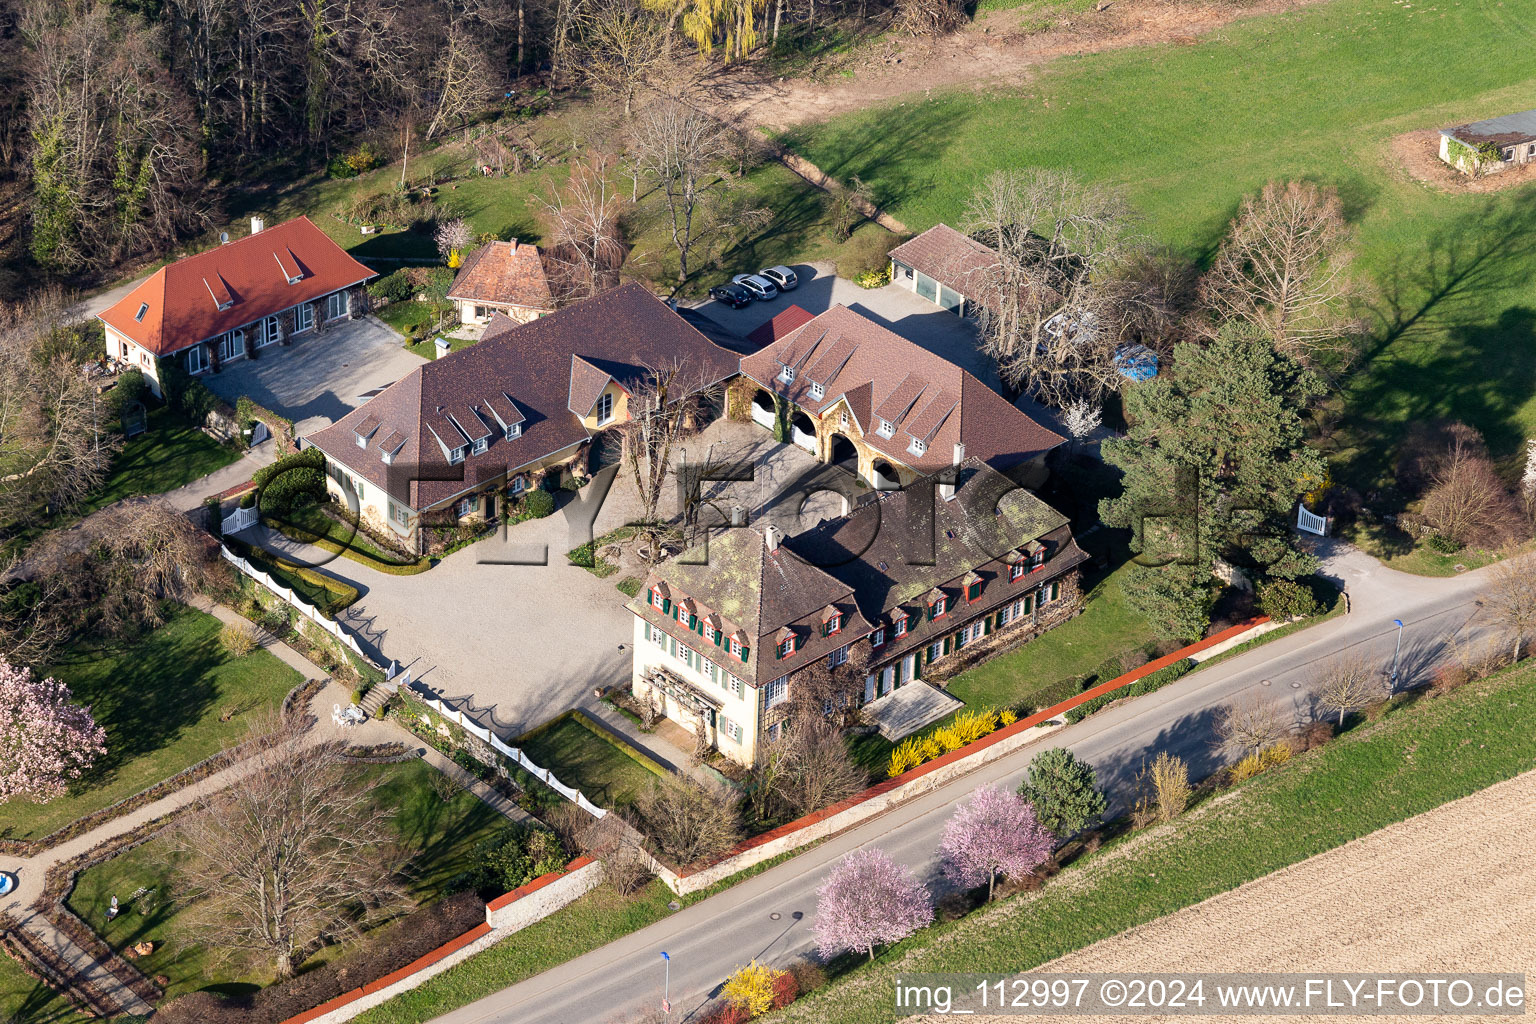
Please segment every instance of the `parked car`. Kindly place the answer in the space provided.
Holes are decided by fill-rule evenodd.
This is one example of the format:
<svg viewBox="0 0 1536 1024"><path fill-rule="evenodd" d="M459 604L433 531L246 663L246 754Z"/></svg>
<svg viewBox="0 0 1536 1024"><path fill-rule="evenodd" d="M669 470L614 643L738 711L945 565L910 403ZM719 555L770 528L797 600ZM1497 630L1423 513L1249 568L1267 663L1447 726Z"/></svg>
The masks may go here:
<svg viewBox="0 0 1536 1024"><path fill-rule="evenodd" d="M758 271L757 275L770 281L783 293L794 289L798 286L798 278L794 270L786 266L780 265Z"/></svg>
<svg viewBox="0 0 1536 1024"><path fill-rule="evenodd" d="M754 301L754 294L746 288L736 284L717 285L709 289L710 297L733 308L738 309L746 306Z"/></svg>
<svg viewBox="0 0 1536 1024"><path fill-rule="evenodd" d="M732 283L748 290L756 299L765 301L775 298L778 293L778 289L772 281L756 275L740 274L732 278Z"/></svg>

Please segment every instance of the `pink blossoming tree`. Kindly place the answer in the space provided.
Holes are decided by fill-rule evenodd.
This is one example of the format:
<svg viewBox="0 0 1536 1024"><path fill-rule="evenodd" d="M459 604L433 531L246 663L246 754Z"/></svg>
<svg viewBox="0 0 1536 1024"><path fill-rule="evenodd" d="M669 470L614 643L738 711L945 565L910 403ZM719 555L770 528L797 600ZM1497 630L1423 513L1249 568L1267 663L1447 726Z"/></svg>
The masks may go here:
<svg viewBox="0 0 1536 1024"><path fill-rule="evenodd" d="M872 961L876 945L896 942L931 922L934 913L928 888L913 877L910 870L894 863L883 850L870 849L851 852L835 865L818 892L819 899L814 930L821 955L830 956L844 948L867 953Z"/></svg>
<svg viewBox="0 0 1536 1024"><path fill-rule="evenodd" d="M35 679L30 670L0 661L0 804L21 796L42 804L65 794L68 781L80 777L105 750L105 732L94 720L88 708L71 703L69 687L53 678Z"/></svg>
<svg viewBox="0 0 1536 1024"><path fill-rule="evenodd" d="M970 888L985 882L988 887L988 901L992 899L997 875L1016 876L1031 872L1050 856L1055 846L1055 837L1037 821L1033 806L1016 794L991 787L984 787L975 791L971 798L960 806L946 824L939 848L945 875L957 884Z"/></svg>

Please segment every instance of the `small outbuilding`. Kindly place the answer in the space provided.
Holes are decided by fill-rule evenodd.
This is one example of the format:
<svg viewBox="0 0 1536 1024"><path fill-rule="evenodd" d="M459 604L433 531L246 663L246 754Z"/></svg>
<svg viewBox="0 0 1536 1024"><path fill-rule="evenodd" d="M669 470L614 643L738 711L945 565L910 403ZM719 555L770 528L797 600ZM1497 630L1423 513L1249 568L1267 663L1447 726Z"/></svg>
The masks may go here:
<svg viewBox="0 0 1536 1024"><path fill-rule="evenodd" d="M1536 161L1536 109L1446 128L1440 134L1439 156L1441 160L1465 174L1474 176L1498 171Z"/></svg>
<svg viewBox="0 0 1536 1024"><path fill-rule="evenodd" d="M930 302L963 316L977 312L984 305L991 278L989 271L997 262L997 253L988 246L945 224L941 223L890 250L892 282L913 291Z"/></svg>
<svg viewBox="0 0 1536 1024"><path fill-rule="evenodd" d="M501 312L516 323L525 323L554 310L555 304L542 253L537 245L512 241L492 241L473 252L465 261L447 294L447 298L458 306L460 321L465 324L485 324L495 312Z"/></svg>

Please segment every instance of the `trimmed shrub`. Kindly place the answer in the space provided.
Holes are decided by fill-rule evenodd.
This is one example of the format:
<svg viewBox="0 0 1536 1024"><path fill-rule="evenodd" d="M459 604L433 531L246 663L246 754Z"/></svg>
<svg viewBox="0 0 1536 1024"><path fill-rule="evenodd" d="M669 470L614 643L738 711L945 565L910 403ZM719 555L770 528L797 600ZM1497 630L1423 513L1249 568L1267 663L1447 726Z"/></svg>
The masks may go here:
<svg viewBox="0 0 1536 1024"><path fill-rule="evenodd" d="M403 270L396 270L369 284L366 289L370 296L377 299L386 299L391 302L403 301L411 297L415 289L411 280Z"/></svg>
<svg viewBox="0 0 1536 1024"><path fill-rule="evenodd" d="M555 500L552 494L542 489L535 489L524 496L522 500L522 509L533 518L543 518L552 514L555 510Z"/></svg>
<svg viewBox="0 0 1536 1024"><path fill-rule="evenodd" d="M141 370L134 368L126 370L118 376L116 384L109 393L114 411L119 416L133 403L141 401L148 389L146 378Z"/></svg>
<svg viewBox="0 0 1536 1024"><path fill-rule="evenodd" d="M1321 610L1318 601L1310 588L1293 580L1275 579L1260 585L1258 593L1258 603L1263 612L1276 622L1284 622L1298 616L1307 617L1317 614Z"/></svg>
<svg viewBox="0 0 1536 1024"><path fill-rule="evenodd" d="M253 477L257 490L259 506L264 514L281 514L325 500L326 490L324 468L326 455L316 447L284 455L271 465L257 470Z"/></svg>
<svg viewBox="0 0 1536 1024"><path fill-rule="evenodd" d="M1195 667L1196 663L1187 657L1152 673L1131 684L1101 695L1067 711L1064 716L1069 723L1075 723L1119 699L1143 695L1154 691L1178 679Z"/></svg>
<svg viewBox="0 0 1536 1024"><path fill-rule="evenodd" d="M883 275L889 272L889 252L901 239L874 223L867 223L859 227L845 244L835 263L838 276L857 281L866 275Z"/></svg>

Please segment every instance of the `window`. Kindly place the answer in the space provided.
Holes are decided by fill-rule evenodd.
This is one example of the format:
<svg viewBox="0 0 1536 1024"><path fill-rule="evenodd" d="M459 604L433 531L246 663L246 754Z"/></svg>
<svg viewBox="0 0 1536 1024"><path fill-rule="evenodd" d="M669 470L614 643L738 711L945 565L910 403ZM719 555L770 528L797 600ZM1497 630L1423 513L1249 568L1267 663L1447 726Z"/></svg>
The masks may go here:
<svg viewBox="0 0 1536 1024"><path fill-rule="evenodd" d="M219 355L221 360L232 360L245 354L245 340L243 330L237 329L220 336L219 341Z"/></svg>
<svg viewBox="0 0 1536 1024"><path fill-rule="evenodd" d="M930 605L932 618L937 619L942 617L946 614L947 606L947 598L941 596Z"/></svg>
<svg viewBox="0 0 1536 1024"><path fill-rule="evenodd" d="M782 659L789 657L794 653L795 645L794 637L788 637L779 646L779 655Z"/></svg>
<svg viewBox="0 0 1536 1024"><path fill-rule="evenodd" d="M941 642L937 641L929 645L927 651L927 661L932 662L938 660L943 655L943 647Z"/></svg>
<svg viewBox="0 0 1536 1024"><path fill-rule="evenodd" d="M787 699L787 676L781 676L765 686L765 707L772 707Z"/></svg>
<svg viewBox="0 0 1536 1024"><path fill-rule="evenodd" d="M391 516L394 522L403 527L409 527L409 512L408 508L396 505L392 501L389 506Z"/></svg>
<svg viewBox="0 0 1536 1024"><path fill-rule="evenodd" d="M730 719L724 716L720 716L719 721L719 731L738 744L742 742L743 732L741 725Z"/></svg>
<svg viewBox="0 0 1536 1024"><path fill-rule="evenodd" d="M202 372L206 367L205 353L202 345L196 345L187 350L186 361L186 369L189 374L197 374Z"/></svg>
<svg viewBox="0 0 1536 1024"><path fill-rule="evenodd" d="M314 309L309 303L303 303L294 307L295 321L294 333L309 331L314 325Z"/></svg>
<svg viewBox="0 0 1536 1024"><path fill-rule="evenodd" d="M505 435L507 440L513 440L520 436L521 430L521 423L511 425L506 428Z"/></svg>
<svg viewBox="0 0 1536 1024"><path fill-rule="evenodd" d="M917 437L912 437L907 451L920 456L926 452L927 446L925 441Z"/></svg>
<svg viewBox="0 0 1536 1024"><path fill-rule="evenodd" d="M781 371L780 378L784 383L794 383L796 372L794 368L786 365Z"/></svg>
<svg viewBox="0 0 1536 1024"><path fill-rule="evenodd" d="M1025 568L1023 562L1015 562L1010 566L1009 573L1010 582L1016 581L1021 578L1025 573Z"/></svg>
<svg viewBox="0 0 1536 1024"><path fill-rule="evenodd" d="M679 655L686 666L691 669L698 669L701 667L699 663L700 656L691 648L685 645L680 645Z"/></svg>
<svg viewBox="0 0 1536 1024"><path fill-rule="evenodd" d="M877 434L882 437L889 438L893 436L894 430L894 426L890 421L883 419L879 419L877 427Z"/></svg>
<svg viewBox="0 0 1536 1024"><path fill-rule="evenodd" d="M476 305L474 308L474 317L481 320L486 319L489 315L488 307L481 305Z"/></svg>
<svg viewBox="0 0 1536 1024"><path fill-rule="evenodd" d="M1043 546L1034 552L1031 558L1031 572L1043 568L1045 557L1045 550Z"/></svg>
<svg viewBox="0 0 1536 1024"><path fill-rule="evenodd" d="M965 595L968 603L973 602L979 599L982 593L983 586L982 582L978 580L971 583L967 586Z"/></svg>
<svg viewBox="0 0 1536 1024"><path fill-rule="evenodd" d="M149 308L147 303L141 303L139 308L134 317L136 322L142 322L147 313Z"/></svg>
<svg viewBox="0 0 1536 1024"><path fill-rule="evenodd" d="M1049 588L1049 596L1047 600L1054 601L1059 598L1060 590L1060 586L1059 582L1053 582Z"/></svg>
<svg viewBox="0 0 1536 1024"><path fill-rule="evenodd" d="M907 634L909 626L909 617L904 613L897 616L895 623L895 636L899 638Z"/></svg>
<svg viewBox="0 0 1536 1024"><path fill-rule="evenodd" d="M521 475L517 475L512 478L511 484L509 489L511 494L515 495L520 494L527 488L527 478Z"/></svg>
<svg viewBox="0 0 1536 1024"><path fill-rule="evenodd" d="M667 647L667 635L659 626L651 625L649 628L649 634L651 642L655 645L664 649Z"/></svg>
<svg viewBox="0 0 1536 1024"><path fill-rule="evenodd" d="M703 626L702 634L707 641L716 642L716 631L712 625L706 621Z"/></svg>
<svg viewBox="0 0 1536 1024"><path fill-rule="evenodd" d="M744 683L738 676L730 675L727 682L726 689L735 697L739 699L743 696L744 688Z"/></svg>
<svg viewBox="0 0 1536 1024"><path fill-rule="evenodd" d="M476 454L482 454L488 450L489 440L488 436L474 441L473 446L473 452Z"/></svg>
<svg viewBox="0 0 1536 1024"><path fill-rule="evenodd" d="M266 318L263 322L258 341L257 347L263 347L278 342L280 338L280 327L279 318L274 315Z"/></svg>
<svg viewBox="0 0 1536 1024"><path fill-rule="evenodd" d="M846 431L849 427L849 414L846 410L840 411L840 428Z"/></svg>
<svg viewBox="0 0 1536 1024"><path fill-rule="evenodd" d="M598 401L596 408L596 420L599 425L605 424L612 419L613 397L612 392L604 392Z"/></svg>
<svg viewBox="0 0 1536 1024"><path fill-rule="evenodd" d="M476 500L472 497L467 497L460 500L456 508L457 514L461 519L474 513L476 506Z"/></svg>
<svg viewBox="0 0 1536 1024"><path fill-rule="evenodd" d="M466 458L467 448L462 446L451 449L449 458L450 464L456 464L461 462Z"/></svg>
<svg viewBox="0 0 1536 1024"><path fill-rule="evenodd" d="M874 631L871 635L871 647L877 647L882 646L885 642L885 629L882 627Z"/></svg>
<svg viewBox="0 0 1536 1024"><path fill-rule="evenodd" d="M348 297L346 291L339 291L328 295L326 302L326 320L333 320L345 316L348 311Z"/></svg>
<svg viewBox="0 0 1536 1024"><path fill-rule="evenodd" d="M962 643L969 643L979 639L985 634L984 621L978 620L965 627L961 632Z"/></svg>
<svg viewBox="0 0 1536 1024"><path fill-rule="evenodd" d="M841 631L841 617L840 613L835 613L826 622L824 635L831 636Z"/></svg>
<svg viewBox="0 0 1536 1024"><path fill-rule="evenodd" d="M830 653L827 658L827 663L829 668L835 668L845 663L848 659L848 645L844 645Z"/></svg>
<svg viewBox="0 0 1536 1024"><path fill-rule="evenodd" d="M810 385L809 391L811 399L820 400L824 398L824 387L822 383L813 381Z"/></svg>
<svg viewBox="0 0 1536 1024"><path fill-rule="evenodd" d="M738 638L732 637L730 640L730 653L739 660L745 661L743 646Z"/></svg>

